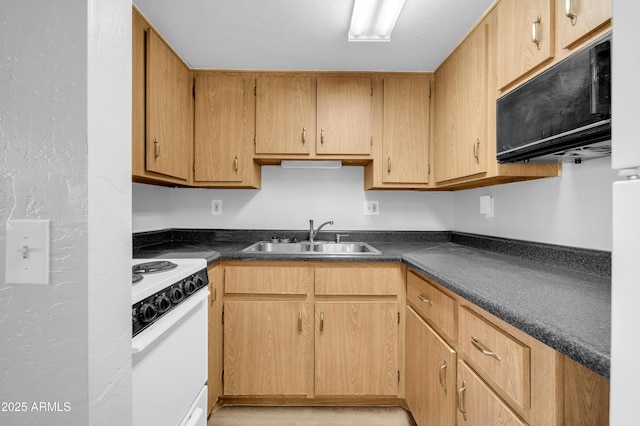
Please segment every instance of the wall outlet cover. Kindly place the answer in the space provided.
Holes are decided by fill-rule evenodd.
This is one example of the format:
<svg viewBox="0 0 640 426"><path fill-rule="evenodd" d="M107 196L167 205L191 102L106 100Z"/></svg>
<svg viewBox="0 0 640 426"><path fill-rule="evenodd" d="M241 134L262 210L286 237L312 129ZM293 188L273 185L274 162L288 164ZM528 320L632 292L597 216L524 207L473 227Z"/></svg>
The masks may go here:
<svg viewBox="0 0 640 426"><path fill-rule="evenodd" d="M222 213L222 200L212 200L212 209L211 214L214 215L221 215Z"/></svg>
<svg viewBox="0 0 640 426"><path fill-rule="evenodd" d="M379 215L379 201L373 201L365 200L364 205L364 215Z"/></svg>

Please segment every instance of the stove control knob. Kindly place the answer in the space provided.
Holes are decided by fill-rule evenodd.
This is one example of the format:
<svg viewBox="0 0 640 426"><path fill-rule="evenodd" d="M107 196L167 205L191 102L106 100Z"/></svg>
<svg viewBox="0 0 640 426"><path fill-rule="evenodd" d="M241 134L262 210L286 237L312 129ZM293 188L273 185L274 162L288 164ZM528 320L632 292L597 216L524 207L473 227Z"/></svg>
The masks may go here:
<svg viewBox="0 0 640 426"><path fill-rule="evenodd" d="M185 292L187 295L191 295L193 293L197 290L196 284L192 280L188 280L184 282L184 288Z"/></svg>
<svg viewBox="0 0 640 426"><path fill-rule="evenodd" d="M148 323L152 321L156 318L157 314L157 309L153 304L149 303L145 303L140 307L139 312L140 320L144 323Z"/></svg>
<svg viewBox="0 0 640 426"><path fill-rule="evenodd" d="M164 294L166 293L162 293L161 295L157 297L156 302L158 313L163 313L167 311L171 306L171 302L169 298Z"/></svg>
<svg viewBox="0 0 640 426"><path fill-rule="evenodd" d="M184 297L184 293L180 287L176 286L177 287L172 287L169 292L169 297L172 303L175 304L179 303Z"/></svg>
<svg viewBox="0 0 640 426"><path fill-rule="evenodd" d="M194 278L194 280L195 284L198 289L204 286L205 284L203 279L198 275L197 274Z"/></svg>

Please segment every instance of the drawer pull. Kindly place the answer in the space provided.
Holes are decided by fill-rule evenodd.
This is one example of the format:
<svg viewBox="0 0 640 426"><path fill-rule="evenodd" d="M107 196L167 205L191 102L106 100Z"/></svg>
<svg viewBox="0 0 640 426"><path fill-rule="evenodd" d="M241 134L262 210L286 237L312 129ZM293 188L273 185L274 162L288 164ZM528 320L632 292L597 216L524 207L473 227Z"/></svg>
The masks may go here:
<svg viewBox="0 0 640 426"><path fill-rule="evenodd" d="M485 355L490 356L494 358L499 361L501 361L501 358L496 353L489 350L482 345L476 337L471 337L471 342L476 349L477 349Z"/></svg>
<svg viewBox="0 0 640 426"><path fill-rule="evenodd" d="M463 394L466 389L466 383L463 379L463 383L462 388L458 389L457 394L457 403L458 409L463 415L464 420L466 421L467 419L467 412L465 411L464 404L464 398Z"/></svg>
<svg viewBox="0 0 640 426"><path fill-rule="evenodd" d="M445 359L439 369L439 381L445 392L445 394L447 390L447 386L445 382L445 375L447 366L447 362L446 359Z"/></svg>
<svg viewBox="0 0 640 426"><path fill-rule="evenodd" d="M423 302L428 303L432 305L433 303L431 299L426 299L421 292L418 296L419 299Z"/></svg>
<svg viewBox="0 0 640 426"><path fill-rule="evenodd" d="M301 333L302 333L302 313L300 310L298 318L298 332Z"/></svg>
<svg viewBox="0 0 640 426"><path fill-rule="evenodd" d="M319 328L320 334L323 334L324 328L324 314L322 311L320 314L320 330Z"/></svg>

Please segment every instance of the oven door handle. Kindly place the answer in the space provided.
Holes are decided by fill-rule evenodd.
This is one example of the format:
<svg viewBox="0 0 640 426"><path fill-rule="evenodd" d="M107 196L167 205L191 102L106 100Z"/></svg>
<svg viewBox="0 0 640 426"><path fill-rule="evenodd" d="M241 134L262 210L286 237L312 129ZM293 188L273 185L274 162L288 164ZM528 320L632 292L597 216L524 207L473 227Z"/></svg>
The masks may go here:
<svg viewBox="0 0 640 426"><path fill-rule="evenodd" d="M132 353L138 353L143 351L156 340L159 338L173 326L195 308L203 301L208 298L210 291L205 287L188 298L188 299L177 306L169 313L162 317L148 328L136 336L132 340Z"/></svg>

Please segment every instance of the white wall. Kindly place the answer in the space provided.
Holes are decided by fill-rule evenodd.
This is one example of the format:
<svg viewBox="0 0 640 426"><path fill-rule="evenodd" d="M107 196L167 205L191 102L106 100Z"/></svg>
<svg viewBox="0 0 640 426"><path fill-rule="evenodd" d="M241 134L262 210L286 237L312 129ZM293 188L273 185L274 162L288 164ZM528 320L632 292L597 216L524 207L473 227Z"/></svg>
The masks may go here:
<svg viewBox="0 0 640 426"><path fill-rule="evenodd" d="M131 360L131 271L130 267L131 249L131 46L131 0L89 0L88 5L88 49L88 100L88 205L88 388L89 424L93 426L130 425L132 421Z"/></svg>
<svg viewBox="0 0 640 426"><path fill-rule="evenodd" d="M258 229L308 229L310 219L314 219L316 225L329 220L335 221L332 230L450 230L453 226L453 195L448 192L386 191L363 191L363 167L344 167L338 170L283 169L278 166L264 166L262 170L262 190L237 190L162 188L148 185L135 184L133 190L133 228L135 232L172 227L179 228ZM380 214L376 216L363 216L364 200L377 200L380 204ZM222 200L222 216L211 215L211 201Z"/></svg>
<svg viewBox="0 0 640 426"><path fill-rule="evenodd" d="M130 310L130 173L129 169L130 147L130 23L131 3L124 0L62 0L48 1L25 0L0 2L0 158L0 402L25 402L26 412L0 411L0 424L5 425L126 425L131 423L130 356L130 326L127 320ZM13 285L5 282L6 221L12 219L51 219L50 285ZM126 264L118 253L126 254Z"/></svg>
<svg viewBox="0 0 640 426"><path fill-rule="evenodd" d="M335 220L334 229L411 230L449 230L602 250L611 250L611 185L616 175L610 168L610 157L586 161L580 165L564 164L562 177L508 184L455 192L383 191L363 191L363 167L344 167L339 170L286 170L276 166L264 167L262 190L227 190L169 188L133 184L133 232L172 228L271 229L306 229L311 218L317 222ZM479 214L479 195L494 196L495 218L486 218ZM364 199L380 201L380 216L363 216L362 207ZM222 200L223 215L211 216L211 201L215 199Z"/></svg>
<svg viewBox="0 0 640 426"><path fill-rule="evenodd" d="M612 185L618 174L611 169L611 157L588 160L579 165L569 163L563 165L563 176L559 177L480 188L455 193L455 227L456 231L585 248L610 251L612 246L612 212L611 207ZM491 195L494 199L495 217L487 218L479 214L479 198L483 195Z"/></svg>

